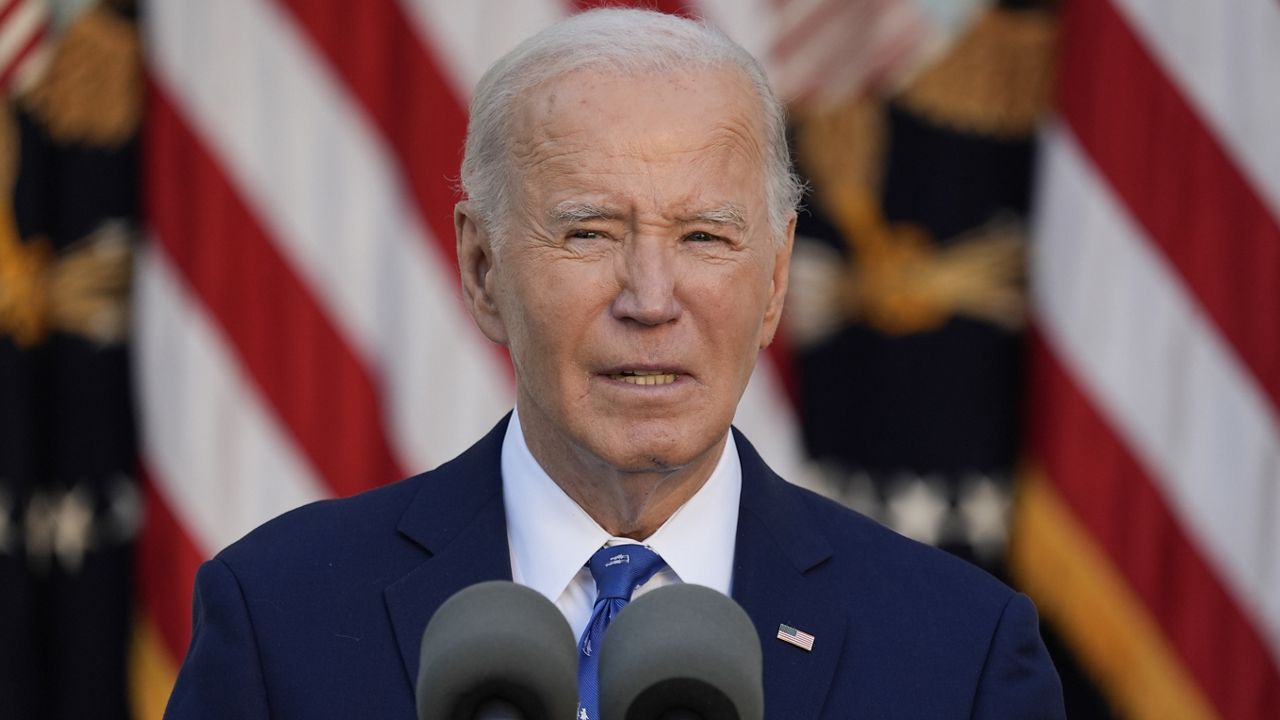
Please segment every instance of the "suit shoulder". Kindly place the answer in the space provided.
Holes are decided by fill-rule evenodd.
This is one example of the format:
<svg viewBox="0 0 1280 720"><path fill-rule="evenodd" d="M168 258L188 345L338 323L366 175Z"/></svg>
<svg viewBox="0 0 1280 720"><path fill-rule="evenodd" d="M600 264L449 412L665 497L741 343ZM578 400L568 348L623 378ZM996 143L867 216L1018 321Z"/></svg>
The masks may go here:
<svg viewBox="0 0 1280 720"><path fill-rule="evenodd" d="M269 567L293 564L302 559L349 554L353 549L389 542L396 534L397 522L423 485L429 481L430 473L424 473L344 498L315 501L286 512L264 523L220 552L216 556L236 572L257 566Z"/></svg>
<svg viewBox="0 0 1280 720"><path fill-rule="evenodd" d="M401 524L407 520L421 520L425 512L427 525L433 520L456 520L489 498L500 486L500 448L510 415L508 414L487 434L458 456L432 470L346 498L318 501L287 512L265 523L221 552L218 557L234 569L247 564L311 559L320 556L358 557L361 551L372 556L412 543L400 533Z"/></svg>
<svg viewBox="0 0 1280 720"><path fill-rule="evenodd" d="M868 716L889 716L901 711L901 693L877 694L878 689L887 687L919 689L915 707L920 717L963 716L980 717L1062 717L1061 686L1039 635L1036 613L1030 600L971 563L898 534L860 514L798 487L793 496L812 520L812 525L830 544L830 556L806 575L846 618L846 639L855 638L850 671L833 691L847 699L830 701L835 704L866 702Z"/></svg>
<svg viewBox="0 0 1280 720"><path fill-rule="evenodd" d="M386 573L402 572L422 561L427 548L445 544L452 535L500 492L500 449L507 422L505 417L486 435L461 454L430 471L346 498L320 501L297 508L268 521L219 553L217 557L242 581L258 579L277 588L290 582L310 583L318 578L383 578Z"/></svg>

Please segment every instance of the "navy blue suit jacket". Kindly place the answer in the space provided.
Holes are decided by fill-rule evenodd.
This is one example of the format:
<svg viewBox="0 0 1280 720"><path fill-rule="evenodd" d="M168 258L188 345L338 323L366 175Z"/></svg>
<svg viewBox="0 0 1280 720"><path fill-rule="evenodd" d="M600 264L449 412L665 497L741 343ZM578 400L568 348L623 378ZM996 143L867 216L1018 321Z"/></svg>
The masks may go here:
<svg viewBox="0 0 1280 720"><path fill-rule="evenodd" d="M352 498L312 504L268 522L203 565L196 579L193 638L166 713L167 718L414 718L413 690L422 632L436 608L457 590L480 581L511 578L499 471L505 420L466 453L435 470ZM1039 635L1032 602L969 564L904 538L836 504L784 482L767 467L747 441L737 435L743 475L732 593L757 625L764 652L766 715L769 720L829 718L1063 718L1061 685ZM782 622L816 636L811 653L775 639Z"/></svg>

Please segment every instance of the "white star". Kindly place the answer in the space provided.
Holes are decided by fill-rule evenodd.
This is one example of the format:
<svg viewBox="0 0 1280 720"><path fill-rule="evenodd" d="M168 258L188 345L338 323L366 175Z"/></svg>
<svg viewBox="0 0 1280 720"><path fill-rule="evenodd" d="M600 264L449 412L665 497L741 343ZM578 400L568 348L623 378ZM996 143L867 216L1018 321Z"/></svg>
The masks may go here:
<svg viewBox="0 0 1280 720"><path fill-rule="evenodd" d="M811 491L832 499L840 500L844 492L846 471L838 464L827 462L807 462L802 464L802 469L788 478L792 483Z"/></svg>
<svg viewBox="0 0 1280 720"><path fill-rule="evenodd" d="M940 483L929 481L920 477L911 477L897 482L891 491L887 503L889 525L899 533L916 540L933 545L938 544L950 507Z"/></svg>
<svg viewBox="0 0 1280 720"><path fill-rule="evenodd" d="M64 568L71 573L79 572L85 553L91 549L94 526L94 515L89 496L80 486L76 486L62 496L52 512L53 524L53 549Z"/></svg>
<svg viewBox="0 0 1280 720"><path fill-rule="evenodd" d="M879 520L882 513L882 505L874 481L869 473L859 470L850 475L846 481L841 497L845 505L866 516Z"/></svg>
<svg viewBox="0 0 1280 720"><path fill-rule="evenodd" d="M990 477L979 476L966 483L961 492L959 503L959 512L964 521L967 540L977 555L985 559L994 559L1004 548L1007 537L1011 500L1007 491Z"/></svg>
<svg viewBox="0 0 1280 720"><path fill-rule="evenodd" d="M142 513L141 499L136 484L126 475L118 475L108 490L108 505L105 531L111 542L124 543L133 539L137 533L141 523Z"/></svg>

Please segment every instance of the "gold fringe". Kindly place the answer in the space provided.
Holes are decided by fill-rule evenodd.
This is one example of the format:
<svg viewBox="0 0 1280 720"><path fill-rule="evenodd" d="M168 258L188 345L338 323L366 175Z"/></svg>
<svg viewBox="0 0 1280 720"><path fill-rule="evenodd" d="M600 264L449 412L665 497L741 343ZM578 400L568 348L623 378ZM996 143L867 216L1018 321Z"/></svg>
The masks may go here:
<svg viewBox="0 0 1280 720"><path fill-rule="evenodd" d="M1009 564L1019 586L1033 596L1042 615L1059 628L1124 716L1141 720L1199 720L1219 717L1151 616L1107 556L1066 507L1039 467L1026 467L1020 476L1015 508Z"/></svg>
<svg viewBox="0 0 1280 720"><path fill-rule="evenodd" d="M138 33L135 23L107 7L95 6L81 14L58 42L51 64L41 79L23 99L24 106L43 123L54 140L64 143L78 142L114 147L124 143L138 131L143 111L143 81Z"/></svg>
<svg viewBox="0 0 1280 720"><path fill-rule="evenodd" d="M1056 41L1056 24L1049 12L992 8L967 30L941 60L926 69L909 83L897 99L902 105L937 124L963 132L990 135L1005 139L1025 138L1032 133L1048 108L1053 81L1053 69Z"/></svg>
<svg viewBox="0 0 1280 720"><path fill-rule="evenodd" d="M129 654L129 679L132 713L135 720L162 720L166 704L176 680L177 668L160 636L158 629L148 617L139 616L135 619Z"/></svg>

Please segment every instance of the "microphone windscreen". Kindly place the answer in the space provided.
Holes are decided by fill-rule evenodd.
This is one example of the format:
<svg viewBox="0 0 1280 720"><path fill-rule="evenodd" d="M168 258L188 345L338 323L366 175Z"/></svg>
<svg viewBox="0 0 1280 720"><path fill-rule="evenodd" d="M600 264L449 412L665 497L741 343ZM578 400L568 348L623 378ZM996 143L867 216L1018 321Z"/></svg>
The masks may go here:
<svg viewBox="0 0 1280 720"><path fill-rule="evenodd" d="M763 720L763 678L762 653L756 629L744 610L735 601L709 588L685 583L658 588L632 601L609 625L600 650L599 680L601 717L610 720L658 720L665 717L699 717L705 720Z"/></svg>
<svg viewBox="0 0 1280 720"><path fill-rule="evenodd" d="M567 621L552 603L532 589L511 582L493 581L470 586L451 596L434 614L423 633L416 693L419 720L466 720L491 714L493 707L507 706L524 720L565 720L573 717L577 704L577 660L575 643Z"/></svg>

